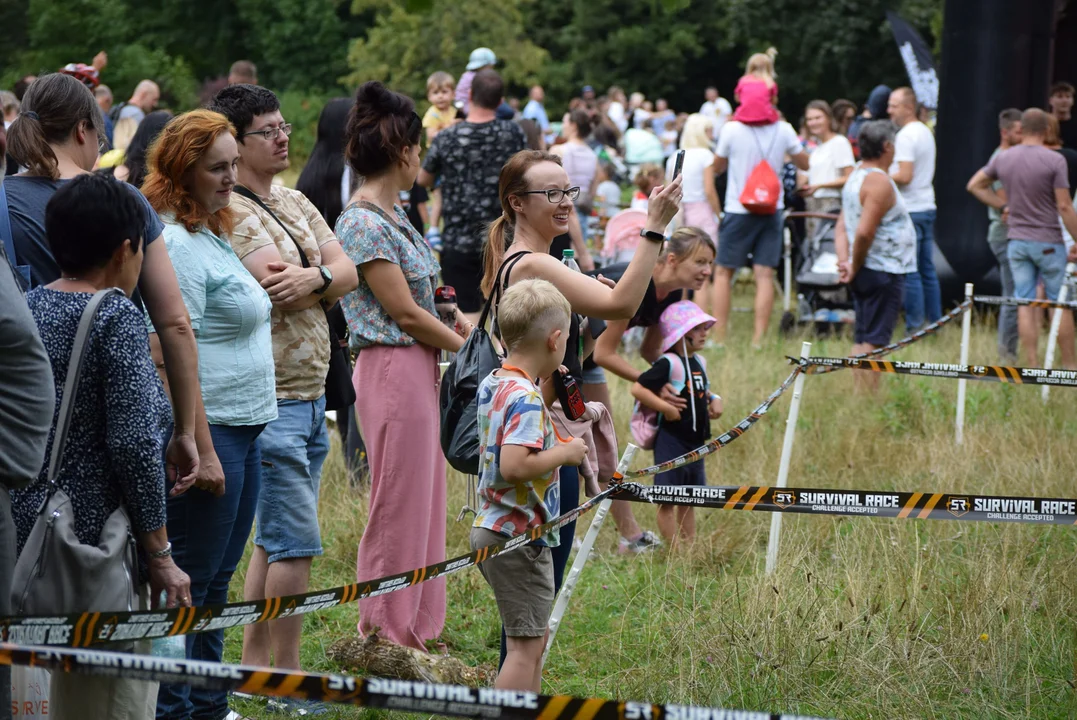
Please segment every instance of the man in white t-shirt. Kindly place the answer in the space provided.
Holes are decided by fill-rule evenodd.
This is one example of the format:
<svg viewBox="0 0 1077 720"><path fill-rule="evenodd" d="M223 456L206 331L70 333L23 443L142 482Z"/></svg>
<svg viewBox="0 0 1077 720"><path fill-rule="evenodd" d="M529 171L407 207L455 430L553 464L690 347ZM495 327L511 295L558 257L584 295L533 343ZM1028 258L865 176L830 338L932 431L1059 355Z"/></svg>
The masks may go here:
<svg viewBox="0 0 1077 720"><path fill-rule="evenodd" d="M906 275L906 290L904 302L907 329L911 332L942 317L940 286L933 259L936 210L933 182L936 160L935 138L930 129L917 119L917 101L912 88L904 87L892 91L888 105L890 119L900 128L896 141L895 159L890 169L890 175L897 184L916 230L917 240L917 272Z"/></svg>
<svg viewBox="0 0 1077 720"><path fill-rule="evenodd" d="M781 259L783 193L778 194L777 212L772 215L751 214L742 205L740 199L744 186L754 169L764 158L779 177L787 153L798 168L808 170L809 158L791 125L784 121L761 126L750 126L732 120L724 126L719 138L714 165L715 177L728 171L728 182L725 202L725 214L720 227L720 237L714 286L716 335L719 342L723 342L730 309L731 283L735 271L745 265L750 254L756 283L755 314L753 346L760 346L768 326L774 298L774 271Z"/></svg>
<svg viewBox="0 0 1077 720"><path fill-rule="evenodd" d="M628 120L626 114L626 106L627 100L624 92L620 87L612 86L608 90L609 106L607 112L608 116L622 134L628 129Z"/></svg>
<svg viewBox="0 0 1077 720"><path fill-rule="evenodd" d="M713 123L713 135L716 139L719 138L721 129L726 123L732 114L733 110L729 102L720 96L717 87L711 86L705 89L705 101L701 107L699 113L712 119Z"/></svg>

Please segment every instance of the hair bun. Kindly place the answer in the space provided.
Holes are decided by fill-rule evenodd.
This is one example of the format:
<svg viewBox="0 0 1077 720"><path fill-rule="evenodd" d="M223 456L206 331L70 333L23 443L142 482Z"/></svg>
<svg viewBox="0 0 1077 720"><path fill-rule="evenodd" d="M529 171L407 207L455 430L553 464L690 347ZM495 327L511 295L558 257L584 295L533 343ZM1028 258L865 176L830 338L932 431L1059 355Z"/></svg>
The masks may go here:
<svg viewBox="0 0 1077 720"><path fill-rule="evenodd" d="M378 115L395 115L405 113L404 104L400 95L392 91L379 81L368 81L359 87L356 94L356 106L364 106L371 112Z"/></svg>

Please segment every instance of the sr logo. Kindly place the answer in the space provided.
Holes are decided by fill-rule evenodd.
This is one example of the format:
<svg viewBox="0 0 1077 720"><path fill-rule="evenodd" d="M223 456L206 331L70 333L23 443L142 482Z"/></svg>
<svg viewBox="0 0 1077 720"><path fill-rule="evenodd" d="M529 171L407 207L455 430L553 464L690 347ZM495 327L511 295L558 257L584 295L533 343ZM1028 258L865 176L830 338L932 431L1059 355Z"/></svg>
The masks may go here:
<svg viewBox="0 0 1077 720"><path fill-rule="evenodd" d="M969 499L965 497L950 497L947 503L947 510L956 517L960 517L969 512Z"/></svg>
<svg viewBox="0 0 1077 720"><path fill-rule="evenodd" d="M773 500L774 504L784 509L789 506L796 504L796 497L794 492L783 490L775 490L773 494Z"/></svg>

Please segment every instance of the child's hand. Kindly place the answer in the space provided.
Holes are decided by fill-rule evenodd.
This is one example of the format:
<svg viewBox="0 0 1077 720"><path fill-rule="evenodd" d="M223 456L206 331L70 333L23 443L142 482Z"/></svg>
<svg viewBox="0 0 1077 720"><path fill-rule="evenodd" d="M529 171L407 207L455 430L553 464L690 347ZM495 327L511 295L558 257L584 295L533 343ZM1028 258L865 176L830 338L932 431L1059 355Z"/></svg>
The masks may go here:
<svg viewBox="0 0 1077 720"><path fill-rule="evenodd" d="M660 399L665 402L680 410L686 409L688 405L687 400L681 396L672 384L667 383L662 389L659 395Z"/></svg>
<svg viewBox="0 0 1077 720"><path fill-rule="evenodd" d="M662 414L666 421L671 422L678 422L681 417L680 410L675 407L671 406L666 410Z"/></svg>
<svg viewBox="0 0 1077 720"><path fill-rule="evenodd" d="M724 408L723 399L719 396L715 396L711 401L709 405L709 415L710 419L718 419L722 415Z"/></svg>
<svg viewBox="0 0 1077 720"><path fill-rule="evenodd" d="M588 447L582 439L578 438L573 438L570 442L564 443L560 446L564 454L564 460L563 465L573 466L577 466L581 465L588 452Z"/></svg>

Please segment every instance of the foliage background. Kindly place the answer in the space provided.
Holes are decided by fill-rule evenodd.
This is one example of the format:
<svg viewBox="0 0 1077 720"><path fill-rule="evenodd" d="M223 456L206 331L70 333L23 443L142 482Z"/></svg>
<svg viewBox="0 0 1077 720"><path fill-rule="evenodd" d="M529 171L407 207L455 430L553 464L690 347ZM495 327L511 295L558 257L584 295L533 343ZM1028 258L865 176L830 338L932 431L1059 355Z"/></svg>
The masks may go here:
<svg viewBox="0 0 1077 720"><path fill-rule="evenodd" d="M425 78L440 68L459 76L472 49L487 45L497 53L510 95L524 96L531 82L545 85L550 111L556 113L587 83L601 92L613 84L669 100L675 109L695 110L706 85L713 84L729 96L749 54L776 46L782 109L795 122L808 99L847 97L861 104L875 83L904 84L908 81L884 16L887 9L897 10L937 48L944 0L831 0L814 4L796 0L355 0L156 0L0 0L0 86L9 87L19 76L51 72L69 62L88 62L99 49L107 50L110 60L104 79L122 101L142 77L155 78L162 87L163 103L179 111L198 105L202 85L226 74L231 61L245 57L257 63L261 82L282 94L289 119L298 126L294 148L300 161L312 142L316 116L327 97L346 95L360 82L376 78L411 96L425 110Z"/></svg>

